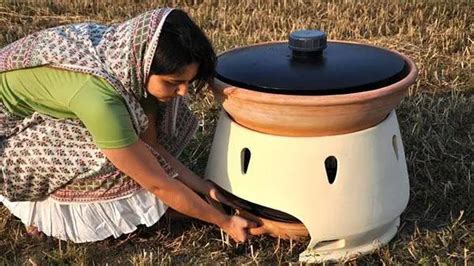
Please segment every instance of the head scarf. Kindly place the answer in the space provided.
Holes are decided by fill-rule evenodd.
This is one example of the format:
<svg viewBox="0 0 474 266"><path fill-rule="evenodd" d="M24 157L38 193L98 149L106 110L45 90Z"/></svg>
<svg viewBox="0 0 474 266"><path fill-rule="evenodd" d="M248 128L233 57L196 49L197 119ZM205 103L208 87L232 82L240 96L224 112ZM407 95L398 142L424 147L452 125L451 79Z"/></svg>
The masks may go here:
<svg viewBox="0 0 474 266"><path fill-rule="evenodd" d="M22 38L0 50L0 72L45 65L58 68L91 74L103 78L109 82L124 99L130 112L135 129L139 133L143 132L148 126L148 120L138 101L146 95L145 85L150 72L150 68L164 21L172 9L168 8L163 8L150 11L142 14L123 23L109 26L92 23L66 25L40 31Z"/></svg>

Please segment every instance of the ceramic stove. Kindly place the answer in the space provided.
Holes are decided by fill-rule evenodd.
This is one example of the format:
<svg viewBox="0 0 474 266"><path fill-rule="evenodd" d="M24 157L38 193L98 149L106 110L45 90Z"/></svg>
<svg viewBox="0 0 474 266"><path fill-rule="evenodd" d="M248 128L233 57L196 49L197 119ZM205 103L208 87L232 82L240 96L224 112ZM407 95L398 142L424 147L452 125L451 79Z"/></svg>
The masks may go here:
<svg viewBox="0 0 474 266"><path fill-rule="evenodd" d="M239 204L243 214L250 213L252 217L269 224L276 223L278 228L268 225L268 232L278 237L296 238L307 233L311 239L307 248L300 256L300 261L307 262L339 261L370 252L385 244L396 235L400 222L400 216L407 204L409 196L409 182L402 140L394 107L400 100L409 85L415 81L416 68L410 59L388 51L354 44L353 54L359 61L366 57L380 62L360 63L346 73L362 71L359 78L349 74L336 79L338 68L351 66L337 57L332 62L330 55L324 52L326 48L333 52L339 49L353 49L341 47L340 43L327 43L323 33L315 31L303 31L292 34L288 43L267 44L241 49L220 55L214 92L224 107L219 118L205 175L219 186L225 194ZM262 54L260 67L251 61L248 66L239 64L249 62L244 56L256 57L253 53ZM298 73L310 79L310 84L297 80ZM305 124L301 128L298 120L315 121L314 126ZM388 96L393 97L384 103L370 104ZM280 54L282 63L272 63L271 58L275 59ZM297 59L308 52L313 59ZM256 117L266 119L265 123L252 121ZM327 102L331 103L330 109L320 109ZM347 62L355 62L348 51ZM295 108L299 108L292 119L288 119ZM358 121L365 126L360 127L354 126ZM383 71L377 69L389 64ZM339 129L331 130L332 124ZM269 105L270 100L277 104ZM268 49L259 50L266 45ZM311 99L315 105L308 104Z"/></svg>

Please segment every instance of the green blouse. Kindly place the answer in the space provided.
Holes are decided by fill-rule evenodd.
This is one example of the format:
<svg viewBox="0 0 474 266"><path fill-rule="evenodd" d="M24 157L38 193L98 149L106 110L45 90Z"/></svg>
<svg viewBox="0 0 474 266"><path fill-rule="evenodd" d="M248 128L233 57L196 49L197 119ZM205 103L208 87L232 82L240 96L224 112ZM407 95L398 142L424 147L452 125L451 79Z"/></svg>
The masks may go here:
<svg viewBox="0 0 474 266"><path fill-rule="evenodd" d="M90 132L96 145L100 148L121 148L133 144L139 139L134 130L129 112L123 99L108 82L92 75L42 66L33 68L23 69L0 73L0 99L5 107L11 112L22 117L30 116L34 111L56 118L77 118L81 120Z"/></svg>

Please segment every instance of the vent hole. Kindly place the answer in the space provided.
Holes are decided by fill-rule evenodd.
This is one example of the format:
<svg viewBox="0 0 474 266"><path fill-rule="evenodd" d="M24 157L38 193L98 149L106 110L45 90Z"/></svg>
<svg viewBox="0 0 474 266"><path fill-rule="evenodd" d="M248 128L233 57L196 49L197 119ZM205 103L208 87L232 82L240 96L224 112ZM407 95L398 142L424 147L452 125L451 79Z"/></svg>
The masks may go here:
<svg viewBox="0 0 474 266"><path fill-rule="evenodd" d="M330 156L326 158L325 163L325 167L328 180L329 184L333 184L335 180L337 172L337 160L334 156Z"/></svg>
<svg viewBox="0 0 474 266"><path fill-rule="evenodd" d="M247 172L251 157L251 153L249 149L247 148L243 148L241 152L241 170L242 174L246 174Z"/></svg>
<svg viewBox="0 0 474 266"><path fill-rule="evenodd" d="M397 160L399 159L398 144L397 136L395 135L393 135L392 140L392 144L395 154Z"/></svg>

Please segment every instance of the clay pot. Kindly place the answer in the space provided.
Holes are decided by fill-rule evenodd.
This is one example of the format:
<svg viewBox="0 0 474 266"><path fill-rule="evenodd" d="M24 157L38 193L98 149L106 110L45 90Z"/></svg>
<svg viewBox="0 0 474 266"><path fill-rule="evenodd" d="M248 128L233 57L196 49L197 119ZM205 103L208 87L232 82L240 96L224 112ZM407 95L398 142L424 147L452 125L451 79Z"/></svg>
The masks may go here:
<svg viewBox="0 0 474 266"><path fill-rule="evenodd" d="M217 99L233 120L241 125L253 130L274 135L293 136L322 136L335 135L353 132L365 129L380 123L399 102L406 93L409 86L414 83L417 75L417 69L412 60L398 52L389 50L391 52L399 55L407 63L409 74L394 84L377 89L353 93L332 95L289 95L261 92L233 86L226 83L216 78L212 87L214 93ZM339 42L343 43L353 43L351 42Z"/></svg>
<svg viewBox="0 0 474 266"><path fill-rule="evenodd" d="M236 214L249 220L256 222L258 226L249 230L249 233L253 235L258 235L267 234L284 239L300 240L310 235L303 223L299 222L285 222L272 220L267 218L261 217L246 210L244 206L249 204L244 203L236 197L223 189L214 183L214 187L220 192L223 197L223 202L216 201L207 196L205 200L217 209L224 213L229 213L225 210L224 206L230 207L235 210Z"/></svg>
<svg viewBox="0 0 474 266"><path fill-rule="evenodd" d="M280 238L285 239L301 240L302 239L309 236L308 230L306 228L303 223L288 223L276 221L271 220L256 216L244 210L240 209L241 210L237 210L237 214L249 220L257 222L259 226L255 228L250 229L250 234L255 235L269 234L269 235Z"/></svg>

